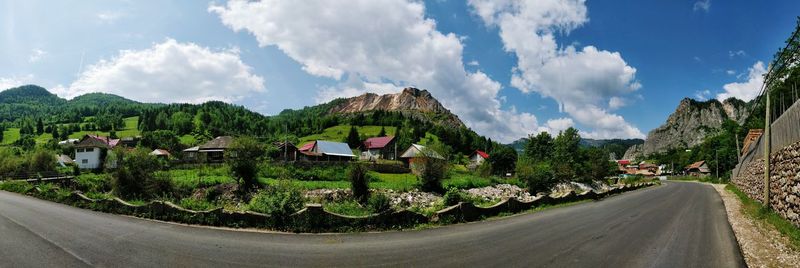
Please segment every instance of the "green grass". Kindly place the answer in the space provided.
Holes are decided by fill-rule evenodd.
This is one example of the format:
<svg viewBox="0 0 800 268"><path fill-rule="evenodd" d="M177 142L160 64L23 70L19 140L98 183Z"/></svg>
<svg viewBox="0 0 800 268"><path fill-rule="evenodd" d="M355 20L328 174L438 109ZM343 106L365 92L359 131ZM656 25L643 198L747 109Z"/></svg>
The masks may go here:
<svg viewBox="0 0 800 268"><path fill-rule="evenodd" d="M138 124L139 116L129 117L123 119L125 125L124 129L118 130L116 131L116 135L121 138L124 137L133 137L138 136L141 134L138 128ZM88 134L92 134L104 136L109 136L111 132L91 131L80 131L69 135L69 138L79 139Z"/></svg>
<svg viewBox="0 0 800 268"><path fill-rule="evenodd" d="M350 216L367 216L371 214L370 210L368 208L361 206L358 202L351 200L343 200L345 201L327 203L323 206L326 211L338 214Z"/></svg>
<svg viewBox="0 0 800 268"><path fill-rule="evenodd" d="M345 141L351 127L350 125L340 125L325 129L322 133L307 136L299 138L299 146L309 141L316 140L323 140L341 142ZM368 137L374 137L378 135L382 126L362 126L356 127L359 134ZM391 126L386 126L385 129L387 135L393 135L396 128Z"/></svg>
<svg viewBox="0 0 800 268"><path fill-rule="evenodd" d="M791 245L794 249L800 249L800 229L774 211L764 206L759 202L747 196L747 195L731 184L728 184L725 189L734 193L739 198L742 203L742 211L749 217L759 221L768 223L776 228L780 233L789 238Z"/></svg>
<svg viewBox="0 0 800 268"><path fill-rule="evenodd" d="M469 173L459 172L451 172L450 177L442 182L444 188L452 188L462 189L477 188L484 187L492 185L491 179L478 176Z"/></svg>
<svg viewBox="0 0 800 268"><path fill-rule="evenodd" d="M20 129L18 128L7 128L3 133L3 137L2 144L4 145L8 145L13 143L17 140L20 139Z"/></svg>
<svg viewBox="0 0 800 268"><path fill-rule="evenodd" d="M369 183L369 187L372 189L390 189L396 191L408 191L417 187L417 177L411 174L386 174L371 172L371 174L375 176L375 180ZM294 186L304 190L325 189L349 189L351 185L349 181L311 181L289 180L289 183ZM273 178L259 178L259 182L264 185L276 185L280 180Z"/></svg>
<svg viewBox="0 0 800 268"><path fill-rule="evenodd" d="M188 169L180 169L167 171L170 177L178 188L187 189L194 189L228 183L232 183L236 182L230 175L229 169L225 167L219 167L215 168L211 167L202 167L204 168Z"/></svg>
<svg viewBox="0 0 800 268"><path fill-rule="evenodd" d="M679 181L696 181L700 182L719 183L724 183L719 180L718 180L713 176L700 177L690 176L675 176L667 178L670 180ZM647 180L643 180L641 181L645 181Z"/></svg>

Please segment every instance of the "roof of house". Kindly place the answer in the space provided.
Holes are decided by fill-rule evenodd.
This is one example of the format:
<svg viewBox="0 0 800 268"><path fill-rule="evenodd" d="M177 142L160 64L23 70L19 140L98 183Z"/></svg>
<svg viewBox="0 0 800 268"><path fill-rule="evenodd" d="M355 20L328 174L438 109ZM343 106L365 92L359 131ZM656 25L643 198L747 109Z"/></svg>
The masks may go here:
<svg viewBox="0 0 800 268"><path fill-rule="evenodd" d="M702 160L691 164L687 166L686 167L687 170L696 169L698 169L705 164L705 161Z"/></svg>
<svg viewBox="0 0 800 268"><path fill-rule="evenodd" d="M380 149L385 147L394 140L394 136L385 136L383 137L377 137L369 138L365 141L364 142L364 147L367 149Z"/></svg>
<svg viewBox="0 0 800 268"><path fill-rule="evenodd" d="M57 155L57 161L61 163L68 164L73 164L74 162L69 156L61 154L62 155Z"/></svg>
<svg viewBox="0 0 800 268"><path fill-rule="evenodd" d="M196 146L183 150L183 152L198 152L199 150L199 146Z"/></svg>
<svg viewBox="0 0 800 268"><path fill-rule="evenodd" d="M299 151L303 151L304 152L309 151L313 148L316 143L316 141L311 141L309 142L308 142L299 148L298 149Z"/></svg>
<svg viewBox="0 0 800 268"><path fill-rule="evenodd" d="M489 155L487 153L480 150L476 150L475 153L476 154L485 159L488 159L489 157Z"/></svg>
<svg viewBox="0 0 800 268"><path fill-rule="evenodd" d="M400 158L408 158L427 157L439 159L445 159L440 154L432 150L425 150L425 146L420 145L416 144L412 144L409 148L404 151Z"/></svg>
<svg viewBox="0 0 800 268"><path fill-rule="evenodd" d="M120 141L119 139L111 139L107 137L92 135L86 135L74 146L77 148L105 148L110 149L115 147Z"/></svg>
<svg viewBox="0 0 800 268"><path fill-rule="evenodd" d="M628 165L632 162L629 160L617 160L617 163L621 165Z"/></svg>
<svg viewBox="0 0 800 268"><path fill-rule="evenodd" d="M150 154L150 155L161 156L168 156L172 155L166 150L162 149L154 149Z"/></svg>
<svg viewBox="0 0 800 268"><path fill-rule="evenodd" d="M314 151L321 154L326 155L336 156L355 157L350 147L346 143L326 141L318 140L320 141L316 141L315 149Z"/></svg>
<svg viewBox="0 0 800 268"><path fill-rule="evenodd" d="M229 148L233 141L233 137L229 136L219 136L221 137L217 137L210 141L204 144L199 146L199 150L221 149L225 149Z"/></svg>

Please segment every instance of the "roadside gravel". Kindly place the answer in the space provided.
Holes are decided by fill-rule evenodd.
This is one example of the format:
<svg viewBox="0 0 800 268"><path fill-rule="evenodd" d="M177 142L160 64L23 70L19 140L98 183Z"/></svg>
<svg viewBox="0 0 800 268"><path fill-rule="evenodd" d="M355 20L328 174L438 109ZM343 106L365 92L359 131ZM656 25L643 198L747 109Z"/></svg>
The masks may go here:
<svg viewBox="0 0 800 268"><path fill-rule="evenodd" d="M726 185L712 184L720 195L724 203L727 212L728 218L746 261L749 267L800 267L800 252L790 247L790 241L772 226L766 223L757 221L750 218L742 212L740 200L731 192L724 189Z"/></svg>

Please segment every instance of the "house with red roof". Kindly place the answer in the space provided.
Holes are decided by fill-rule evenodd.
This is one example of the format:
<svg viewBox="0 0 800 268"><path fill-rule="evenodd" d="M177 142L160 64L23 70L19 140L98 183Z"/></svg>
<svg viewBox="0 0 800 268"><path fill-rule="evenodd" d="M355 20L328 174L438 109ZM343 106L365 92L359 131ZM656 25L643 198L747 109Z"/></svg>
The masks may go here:
<svg viewBox="0 0 800 268"><path fill-rule="evenodd" d="M469 156L470 166L472 168L479 166L485 161L489 159L489 155L485 152L480 150L477 150L474 152Z"/></svg>
<svg viewBox="0 0 800 268"><path fill-rule="evenodd" d="M112 139L107 137L92 135L86 135L74 146L75 154L75 163L82 169L95 169L102 168L104 158L108 150L112 149L118 145L120 141L119 139Z"/></svg>
<svg viewBox="0 0 800 268"><path fill-rule="evenodd" d="M362 143L362 149L361 160L370 160L372 161L380 159L396 160L397 156L396 139L392 136L385 136L383 137L377 137L369 138Z"/></svg>

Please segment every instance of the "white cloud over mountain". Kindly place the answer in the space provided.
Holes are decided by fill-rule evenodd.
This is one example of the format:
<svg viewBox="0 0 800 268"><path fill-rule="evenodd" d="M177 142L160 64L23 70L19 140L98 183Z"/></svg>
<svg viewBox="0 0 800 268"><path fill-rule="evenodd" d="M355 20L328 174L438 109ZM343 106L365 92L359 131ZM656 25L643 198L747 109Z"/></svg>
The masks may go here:
<svg viewBox="0 0 800 268"><path fill-rule="evenodd" d="M233 0L224 5L211 4L209 12L218 14L223 23L235 31L246 31L252 34L262 47L274 46L302 65L303 70L312 75L330 78L340 82L338 86L321 88L316 99L322 101L337 97L354 96L370 90L382 93L395 91L407 85L427 89L447 107L464 120L467 125L481 134L490 136L502 142L509 142L548 126L539 126L535 115L502 108L499 93L501 85L481 71L466 71L463 56L463 39L451 33L442 33L437 30L435 21L425 16L425 6L422 2L407 0L375 1L371 0L318 1L282 1L276 0L254 1Z"/></svg>
<svg viewBox="0 0 800 268"><path fill-rule="evenodd" d="M749 101L757 97L764 82L764 75L767 71L763 62L757 61L753 66L748 69L747 81L730 83L723 86L724 92L718 94L717 99L721 101L731 97L735 97L745 101Z"/></svg>
<svg viewBox="0 0 800 268"><path fill-rule="evenodd" d="M241 61L237 49L214 50L191 43L180 43L170 38L163 42L142 50L123 50L116 56L108 60L102 60L86 68L72 84L67 87L58 87L52 90L62 97L70 98L92 92L101 92L117 94L139 101L148 102L183 102L196 103L209 100L221 100L229 102L241 99L249 94L265 90L264 79L252 73L252 68Z"/></svg>
<svg viewBox="0 0 800 268"><path fill-rule="evenodd" d="M12 88L21 86L32 82L34 78L34 74L29 74L22 76L0 77L0 91L1 91Z"/></svg>
<svg viewBox="0 0 800 268"><path fill-rule="evenodd" d="M582 125L591 129L583 132L583 136L593 138L643 138L644 134L637 128L624 120L622 116L610 113L608 109L617 109L623 105L625 96L637 90L641 87L635 78L636 70L625 62L620 53L597 49L593 46L586 46L580 49L572 45L559 48L555 35L561 33L566 34L589 21L584 0L497 1L481 0L470 0L469 5L473 8L473 12L489 27L497 27L505 50L516 54L518 61L513 71L511 85L526 93L533 92L555 99L559 104L561 111L565 112Z"/></svg>

